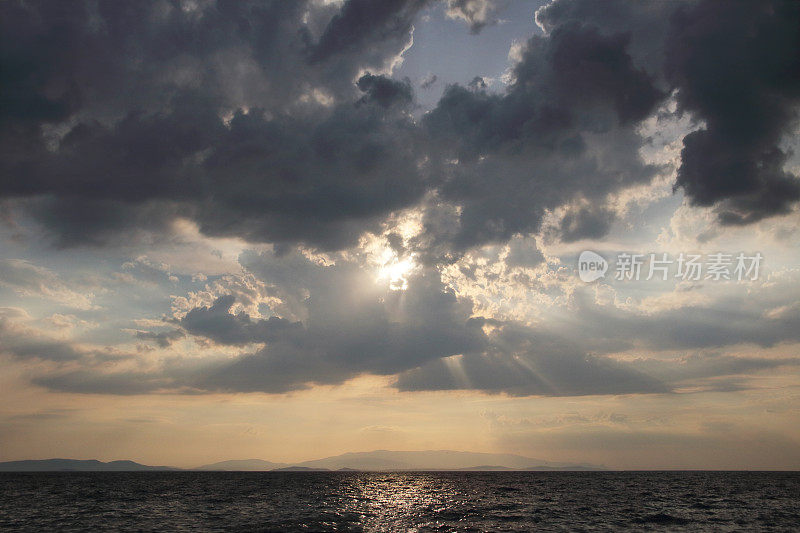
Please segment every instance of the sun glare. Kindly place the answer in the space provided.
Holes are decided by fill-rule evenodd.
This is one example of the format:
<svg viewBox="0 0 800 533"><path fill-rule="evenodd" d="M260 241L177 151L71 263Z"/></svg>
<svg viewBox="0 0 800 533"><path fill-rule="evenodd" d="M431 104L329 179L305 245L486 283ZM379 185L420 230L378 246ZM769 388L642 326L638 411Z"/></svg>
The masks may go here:
<svg viewBox="0 0 800 533"><path fill-rule="evenodd" d="M408 276L415 266L412 256L401 259L395 254L391 253L390 257L379 267L378 276L378 280L388 280L390 289L395 290L405 290L408 286Z"/></svg>

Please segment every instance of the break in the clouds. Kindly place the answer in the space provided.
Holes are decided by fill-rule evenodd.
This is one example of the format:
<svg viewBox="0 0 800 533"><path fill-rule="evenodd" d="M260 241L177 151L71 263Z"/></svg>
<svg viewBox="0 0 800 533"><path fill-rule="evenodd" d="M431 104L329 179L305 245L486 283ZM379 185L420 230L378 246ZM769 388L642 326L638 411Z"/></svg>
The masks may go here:
<svg viewBox="0 0 800 533"><path fill-rule="evenodd" d="M773 271L779 294L765 284L756 296L737 285L690 302L679 287L662 287L661 299L647 310L620 298L609 304L566 277L570 243L591 242L602 247L609 234L626 227L636 245L648 244L645 219L670 208L667 188L698 212L714 211L708 235L754 226L778 242L782 232L758 224L796 214L800 185L791 147L797 131L800 7L797 2L642 2L562 0L528 9L529 33L508 45L494 72L465 72L458 83L440 83L436 71L417 81L397 74L420 24L456 24L473 39L500 38L513 2L488 0L279 1L3 2L0 33L0 208L9 249L35 255L0 259L0 287L13 302L2 315L2 351L17 360L39 362L32 381L56 391L128 394L158 392L283 392L343 382L365 374L391 377L392 386L403 391L467 389L514 395L567 396L674 392L688 382L798 364L797 357L708 353L743 346L772 348L798 342L797 278L789 269ZM69 338L49 330L38 299L85 313L98 327ZM442 92L436 104L425 108L417 99L416 90ZM228 273L204 271L203 265L226 254ZM662 157L645 157L662 136L673 138ZM171 254L175 266L147 256ZM186 258L206 249L206 259Z"/></svg>

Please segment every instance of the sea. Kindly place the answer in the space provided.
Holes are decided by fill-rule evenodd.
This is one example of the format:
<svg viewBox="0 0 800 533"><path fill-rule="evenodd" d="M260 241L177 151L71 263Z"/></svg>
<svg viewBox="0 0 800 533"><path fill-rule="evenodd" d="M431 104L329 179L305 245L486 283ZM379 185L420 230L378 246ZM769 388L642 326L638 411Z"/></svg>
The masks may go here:
<svg viewBox="0 0 800 533"><path fill-rule="evenodd" d="M800 472L293 472L182 472L110 472L0 473L0 530L28 531L465 531L800 531Z"/></svg>

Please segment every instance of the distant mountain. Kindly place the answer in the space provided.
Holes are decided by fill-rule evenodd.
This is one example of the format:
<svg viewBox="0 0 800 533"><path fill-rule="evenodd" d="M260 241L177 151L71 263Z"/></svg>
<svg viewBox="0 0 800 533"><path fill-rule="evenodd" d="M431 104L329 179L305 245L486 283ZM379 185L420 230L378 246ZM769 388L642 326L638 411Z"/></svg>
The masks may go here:
<svg viewBox="0 0 800 533"><path fill-rule="evenodd" d="M469 467L457 469L460 471L509 471L514 469L504 466L492 465L481 465L479 466Z"/></svg>
<svg viewBox="0 0 800 533"><path fill-rule="evenodd" d="M272 471L291 471L295 472L312 471L330 471L326 468L318 468L299 466L288 466L290 467L277 468Z"/></svg>
<svg viewBox="0 0 800 533"><path fill-rule="evenodd" d="M368 452L353 452L325 458L294 463L279 463L259 459L231 460L204 465L193 469L203 471L366 471L405 470L413 471L428 470L494 471L505 471L509 470L524 471L603 470L604 468L589 464L565 463L550 462L512 454L499 454L453 451L449 450L406 451L375 450ZM163 471L180 469L164 466L149 466L131 461L119 461L103 462L95 460L49 459L0 462L0 471Z"/></svg>
<svg viewBox="0 0 800 533"><path fill-rule="evenodd" d="M535 466L526 468L523 470L530 471L602 471L607 470L603 467L590 465L572 465L570 466Z"/></svg>
<svg viewBox="0 0 800 533"><path fill-rule="evenodd" d="M463 469L482 470L491 470L506 469L510 470L547 469L577 470L582 469L603 469L594 465L552 462L511 454L498 454L454 451L450 450L404 451L377 450L369 452L357 452L297 463L298 466L336 470L344 468L359 470L459 470Z"/></svg>
<svg viewBox="0 0 800 533"><path fill-rule="evenodd" d="M53 459L45 460L26 460L18 461L0 462L0 471L6 472L15 471L36 471L40 472L47 471L159 471L180 470L176 468L164 466L149 466L127 460L104 462L93 460Z"/></svg>
<svg viewBox="0 0 800 533"><path fill-rule="evenodd" d="M290 466L288 463L278 463L257 459L249 459L245 460L231 460L219 462L201 466L193 470L214 471L266 471L284 468Z"/></svg>

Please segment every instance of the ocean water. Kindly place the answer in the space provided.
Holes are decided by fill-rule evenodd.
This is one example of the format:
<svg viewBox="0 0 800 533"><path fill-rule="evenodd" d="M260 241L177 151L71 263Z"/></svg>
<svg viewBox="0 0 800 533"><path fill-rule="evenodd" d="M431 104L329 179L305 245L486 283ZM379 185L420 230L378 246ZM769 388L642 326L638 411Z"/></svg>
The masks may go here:
<svg viewBox="0 0 800 533"><path fill-rule="evenodd" d="M660 531L800 531L800 473L714 472L435 472L394 473L326 472L237 473L233 472L156 472L116 473L0 473L0 529L31 531L456 531L594 531L623 530Z"/></svg>

